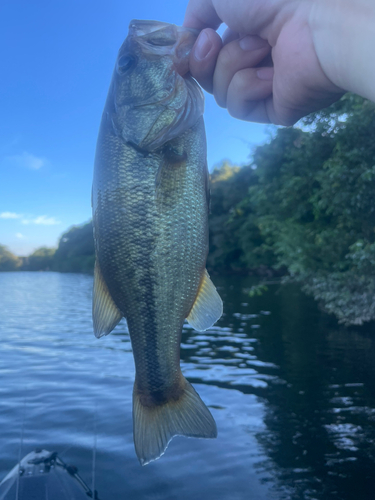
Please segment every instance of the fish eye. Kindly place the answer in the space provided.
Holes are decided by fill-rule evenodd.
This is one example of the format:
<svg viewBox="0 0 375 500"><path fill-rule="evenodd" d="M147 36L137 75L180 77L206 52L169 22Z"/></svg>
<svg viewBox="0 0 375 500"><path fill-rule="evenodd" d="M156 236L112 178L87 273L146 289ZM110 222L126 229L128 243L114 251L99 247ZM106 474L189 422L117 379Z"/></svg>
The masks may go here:
<svg viewBox="0 0 375 500"><path fill-rule="evenodd" d="M125 55L127 56L121 56L117 62L117 71L119 74L123 74L126 72L136 64L136 59L135 57L130 55Z"/></svg>

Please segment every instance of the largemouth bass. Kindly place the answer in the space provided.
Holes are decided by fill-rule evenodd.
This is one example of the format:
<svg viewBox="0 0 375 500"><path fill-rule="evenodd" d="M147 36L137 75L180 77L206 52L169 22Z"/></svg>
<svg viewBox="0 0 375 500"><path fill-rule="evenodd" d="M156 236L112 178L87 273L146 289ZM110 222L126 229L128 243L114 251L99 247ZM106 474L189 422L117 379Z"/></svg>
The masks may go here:
<svg viewBox="0 0 375 500"><path fill-rule="evenodd" d="M208 246L208 179L205 132L203 120L204 98L200 87L188 74L188 56L199 32L156 21L131 21L128 36L119 51L103 114L97 143L92 198L96 259L93 296L93 320L95 336L100 337L110 333L122 317L126 318L131 339L136 371L133 395L133 425L135 450L142 465L161 457L173 436L180 435L191 437L214 438L217 434L215 421L195 390L181 373L179 356L182 327L185 319L197 330L208 329L222 315L222 302L205 269Z"/></svg>

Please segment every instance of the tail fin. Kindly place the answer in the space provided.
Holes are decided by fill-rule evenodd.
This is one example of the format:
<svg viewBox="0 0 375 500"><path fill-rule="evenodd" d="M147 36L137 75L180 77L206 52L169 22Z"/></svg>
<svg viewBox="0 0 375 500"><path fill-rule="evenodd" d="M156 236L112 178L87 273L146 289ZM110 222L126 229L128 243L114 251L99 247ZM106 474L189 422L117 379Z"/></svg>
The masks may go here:
<svg viewBox="0 0 375 500"><path fill-rule="evenodd" d="M215 438L217 434L216 424L210 412L190 383L184 378L184 391L178 400L170 400L162 405L148 406L142 405L138 393L134 389L133 398L133 426L135 450L141 465L145 465L163 455L169 443L174 436L180 435L188 437L205 438Z"/></svg>

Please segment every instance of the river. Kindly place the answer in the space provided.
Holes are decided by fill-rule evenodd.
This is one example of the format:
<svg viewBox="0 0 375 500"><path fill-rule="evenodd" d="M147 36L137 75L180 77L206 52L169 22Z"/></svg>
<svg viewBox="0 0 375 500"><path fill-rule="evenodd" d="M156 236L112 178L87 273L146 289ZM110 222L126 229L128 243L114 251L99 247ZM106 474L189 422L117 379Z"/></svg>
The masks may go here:
<svg viewBox="0 0 375 500"><path fill-rule="evenodd" d="M94 447L96 454L94 480L101 500L134 499L157 500L280 500L375 499L375 331L340 327L331 317L321 313L313 300L301 293L296 286L269 285L268 291L261 296L249 298L248 290L253 282L248 278L213 278L224 301L224 315L214 327L203 333L184 327L181 351L182 369L211 410L218 427L218 438L214 440L174 438L161 459L144 467L139 466L133 447L131 406L134 366L126 323L122 321L111 335L98 340L92 335L91 300L92 277L78 274L40 273L0 273L0 480L17 463L18 457L40 447L59 452L64 460L77 466L82 477L91 485Z"/></svg>

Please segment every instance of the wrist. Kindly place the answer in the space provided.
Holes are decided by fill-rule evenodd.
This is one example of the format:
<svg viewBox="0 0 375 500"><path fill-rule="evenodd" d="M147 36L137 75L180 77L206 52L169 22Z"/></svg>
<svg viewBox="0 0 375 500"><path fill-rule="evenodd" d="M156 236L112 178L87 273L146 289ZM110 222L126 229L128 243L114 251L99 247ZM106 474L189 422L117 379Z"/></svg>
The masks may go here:
<svg viewBox="0 0 375 500"><path fill-rule="evenodd" d="M327 77L337 86L346 91L350 91L375 101L375 60L374 56L375 38L375 3L371 0L313 0L309 21L316 53L321 66Z"/></svg>

